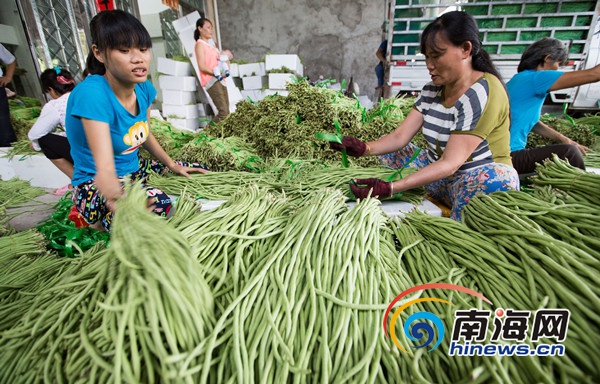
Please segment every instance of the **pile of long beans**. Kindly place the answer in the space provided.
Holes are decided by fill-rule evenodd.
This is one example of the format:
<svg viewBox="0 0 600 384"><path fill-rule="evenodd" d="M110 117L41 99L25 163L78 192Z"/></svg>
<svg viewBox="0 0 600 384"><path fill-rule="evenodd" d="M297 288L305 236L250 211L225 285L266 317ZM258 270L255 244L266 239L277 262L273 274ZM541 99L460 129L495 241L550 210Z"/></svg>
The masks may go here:
<svg viewBox="0 0 600 384"><path fill-rule="evenodd" d="M553 159L545 161L536 168L536 175L531 178L535 186L552 186L555 191L561 194L565 194L567 198L579 203L586 202L596 207L600 205L600 195L597 188L600 184L600 175L584 171L571 165L554 155Z"/></svg>

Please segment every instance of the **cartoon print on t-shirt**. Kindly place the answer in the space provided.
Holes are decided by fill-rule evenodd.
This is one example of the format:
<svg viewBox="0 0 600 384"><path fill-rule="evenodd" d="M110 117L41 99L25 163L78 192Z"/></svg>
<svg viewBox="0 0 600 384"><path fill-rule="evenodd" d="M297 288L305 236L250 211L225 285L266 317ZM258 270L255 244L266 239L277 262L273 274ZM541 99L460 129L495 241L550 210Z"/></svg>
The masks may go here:
<svg viewBox="0 0 600 384"><path fill-rule="evenodd" d="M122 152L122 154L128 154L133 152L147 140L149 133L149 129L146 121L139 121L134 124L123 138L124 143L131 146L131 147Z"/></svg>

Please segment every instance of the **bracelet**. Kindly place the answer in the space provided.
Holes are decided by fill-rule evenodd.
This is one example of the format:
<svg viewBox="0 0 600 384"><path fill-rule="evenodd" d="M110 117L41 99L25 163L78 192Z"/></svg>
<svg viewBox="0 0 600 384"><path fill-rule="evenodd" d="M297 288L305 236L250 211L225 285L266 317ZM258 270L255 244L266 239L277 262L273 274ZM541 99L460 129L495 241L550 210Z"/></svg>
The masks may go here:
<svg viewBox="0 0 600 384"><path fill-rule="evenodd" d="M366 150L364 155L370 155L370 151L371 151L370 147L367 142L366 144L365 142L366 148Z"/></svg>
<svg viewBox="0 0 600 384"><path fill-rule="evenodd" d="M394 195L393 190L393 182L390 182L390 197L392 197Z"/></svg>

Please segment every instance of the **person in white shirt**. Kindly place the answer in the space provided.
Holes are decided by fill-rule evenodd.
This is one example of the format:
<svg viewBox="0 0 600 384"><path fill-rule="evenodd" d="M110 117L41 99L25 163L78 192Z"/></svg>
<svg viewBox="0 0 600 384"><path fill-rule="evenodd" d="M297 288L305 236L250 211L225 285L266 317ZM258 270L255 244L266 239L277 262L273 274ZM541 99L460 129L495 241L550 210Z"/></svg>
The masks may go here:
<svg viewBox="0 0 600 384"><path fill-rule="evenodd" d="M74 80L70 72L59 67L45 70L40 77L42 89L53 98L45 104L37 120L28 133L28 137L31 141L32 148L38 151L42 151L47 158L71 180L74 172L74 162L70 153L70 146L64 131L67 102L71 91L75 86ZM69 184L53 192L58 195L61 195L71 188ZM64 130L58 130L59 125Z"/></svg>
<svg viewBox="0 0 600 384"><path fill-rule="evenodd" d="M16 65L16 58L0 43L0 63L7 65L5 74L0 67L0 147L9 147L12 143L18 141L10 121L10 113L7 96L8 89L6 87L12 80Z"/></svg>

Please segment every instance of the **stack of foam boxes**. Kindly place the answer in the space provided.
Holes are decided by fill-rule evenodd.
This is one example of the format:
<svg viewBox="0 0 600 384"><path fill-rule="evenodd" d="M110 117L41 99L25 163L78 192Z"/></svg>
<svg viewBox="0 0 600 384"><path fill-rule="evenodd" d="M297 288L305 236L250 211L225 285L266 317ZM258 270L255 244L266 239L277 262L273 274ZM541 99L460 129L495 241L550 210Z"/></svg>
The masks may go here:
<svg viewBox="0 0 600 384"><path fill-rule="evenodd" d="M284 68L288 69L290 73L268 73L268 86L267 95L277 93L284 96L287 96L286 84L290 81L296 81L297 78L303 78L303 66L297 54L270 54L265 56L265 63L266 71L268 72L272 70L280 70Z"/></svg>
<svg viewBox="0 0 600 384"><path fill-rule="evenodd" d="M206 92L199 84L197 80L199 76L199 72L197 64L194 58L194 49L196 42L194 38L194 32L196 29L196 22L200 17L199 12L195 11L187 15L172 22L172 26L177 33L187 55L190 60L191 67L188 63L189 72L189 76L193 77L195 81L195 86L194 91L195 97L198 102L197 106L198 112L197 123L201 129L209 123L210 117L216 109Z"/></svg>
<svg viewBox="0 0 600 384"><path fill-rule="evenodd" d="M238 76L241 80L243 90L241 92L243 98L246 99L248 98L256 102L263 99L265 95L264 88L266 88L267 82L266 70L264 62L255 62L257 63L239 64L237 67L237 72Z"/></svg>
<svg viewBox="0 0 600 384"><path fill-rule="evenodd" d="M197 131L200 127L199 118L205 115L203 105L198 103L196 97L198 86L197 78L193 74L193 69L189 62L185 62L177 61L165 58L158 58L157 71L162 74L159 78L159 85L162 92L162 116L176 128L193 131Z"/></svg>

